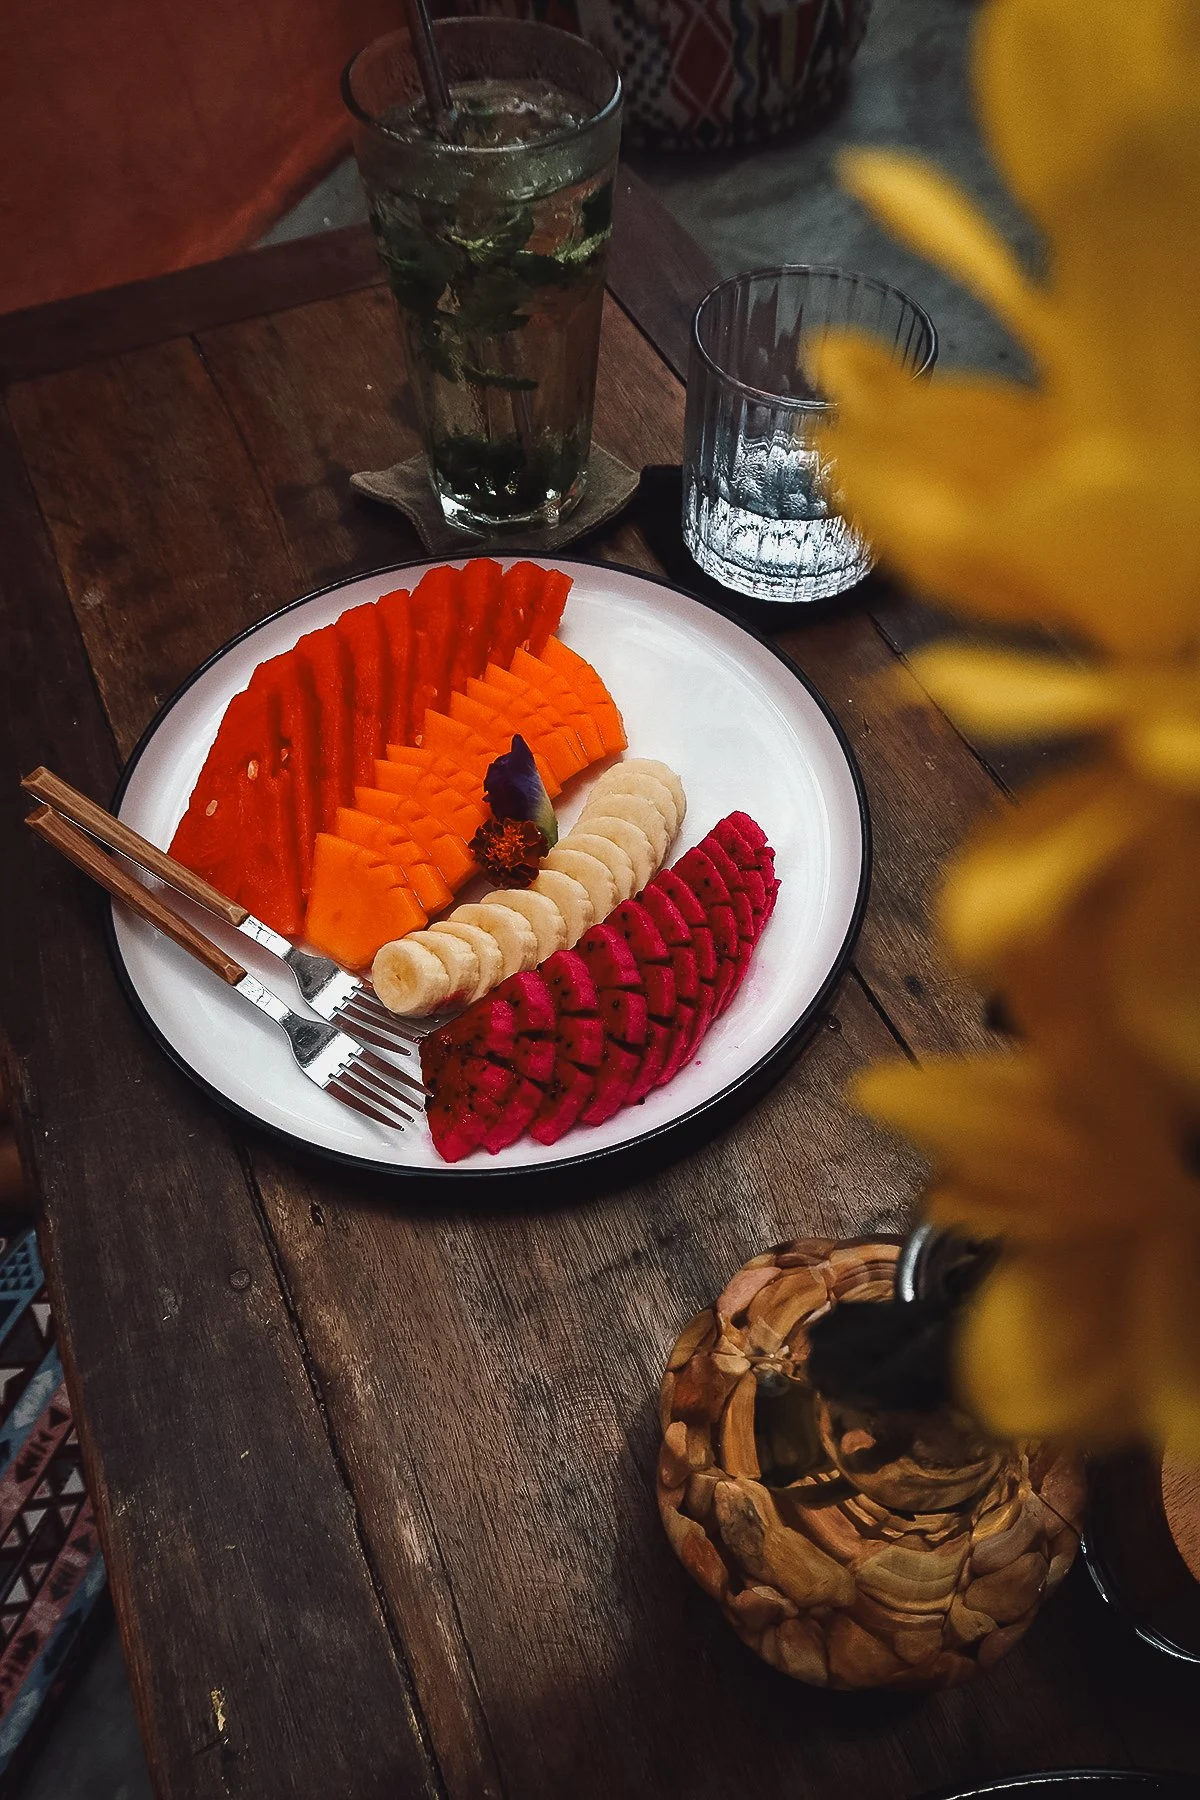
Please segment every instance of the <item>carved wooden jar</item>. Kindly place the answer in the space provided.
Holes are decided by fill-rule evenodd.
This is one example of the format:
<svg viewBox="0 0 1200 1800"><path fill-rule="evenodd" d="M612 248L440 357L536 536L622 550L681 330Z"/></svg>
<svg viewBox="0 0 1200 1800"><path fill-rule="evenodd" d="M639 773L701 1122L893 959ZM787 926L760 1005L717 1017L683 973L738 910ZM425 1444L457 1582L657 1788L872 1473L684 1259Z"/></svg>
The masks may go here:
<svg viewBox="0 0 1200 1800"><path fill-rule="evenodd" d="M1020 1638L1075 1558L1084 1497L1082 1464L1073 1453L1041 1444L998 1445L982 1440L966 1417L954 1412L865 1414L821 1399L806 1382L807 1326L833 1305L890 1298L898 1251L894 1243L845 1244L801 1238L755 1258L738 1272L713 1307L691 1321L675 1344L661 1388L662 1442L657 1493L664 1525L678 1556L749 1646L782 1672L822 1686L922 1688L955 1685L994 1663Z"/></svg>

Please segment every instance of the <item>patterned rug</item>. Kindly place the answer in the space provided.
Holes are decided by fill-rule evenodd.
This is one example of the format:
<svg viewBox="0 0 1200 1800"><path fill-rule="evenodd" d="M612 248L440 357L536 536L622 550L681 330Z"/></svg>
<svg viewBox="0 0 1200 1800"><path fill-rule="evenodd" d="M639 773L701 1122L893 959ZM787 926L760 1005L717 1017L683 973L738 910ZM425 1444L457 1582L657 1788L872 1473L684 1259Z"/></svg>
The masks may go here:
<svg viewBox="0 0 1200 1800"><path fill-rule="evenodd" d="M82 1632L105 1589L105 1572L60 1360L34 1230L22 1229L0 1239L0 1784L31 1727L67 1683Z"/></svg>

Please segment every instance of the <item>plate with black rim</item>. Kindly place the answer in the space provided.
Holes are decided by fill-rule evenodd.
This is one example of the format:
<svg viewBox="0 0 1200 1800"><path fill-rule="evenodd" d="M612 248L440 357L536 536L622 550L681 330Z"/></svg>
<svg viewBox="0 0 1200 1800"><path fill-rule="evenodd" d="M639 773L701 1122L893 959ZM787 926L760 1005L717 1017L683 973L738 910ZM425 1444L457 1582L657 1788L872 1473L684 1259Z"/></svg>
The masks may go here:
<svg viewBox="0 0 1200 1800"><path fill-rule="evenodd" d="M1094 1796L1094 1800L1195 1800L1196 1777L1176 1774L1094 1768L1073 1768L998 1778L952 1793L941 1791L925 1800L1088 1800Z"/></svg>
<svg viewBox="0 0 1200 1800"><path fill-rule="evenodd" d="M853 755L827 705L789 659L733 616L642 573L612 565L555 558L573 582L558 635L600 671L624 717L631 755L662 759L679 772L688 797L687 816L667 859L673 862L726 814L740 808L759 821L774 848L781 885L777 905L735 999L709 1032L693 1062L640 1103L596 1128L577 1127L551 1148L525 1138L493 1157L482 1150L451 1166L440 1161L423 1120L401 1134L376 1125L314 1088L295 1067L282 1034L152 927L115 905L111 941L117 969L134 1005L167 1053L208 1093L236 1114L315 1152L375 1172L462 1182L533 1177L601 1164L656 1164L701 1142L757 1096L788 1065L849 955L866 904L871 844L865 792ZM225 645L161 708L129 760L113 804L118 816L156 844L169 845L227 704L261 661L289 650L301 635L453 558L399 564L308 594ZM296 1002L290 975L243 937L195 910L196 921L290 1004ZM554 802L564 832L580 812L598 767L577 776Z"/></svg>

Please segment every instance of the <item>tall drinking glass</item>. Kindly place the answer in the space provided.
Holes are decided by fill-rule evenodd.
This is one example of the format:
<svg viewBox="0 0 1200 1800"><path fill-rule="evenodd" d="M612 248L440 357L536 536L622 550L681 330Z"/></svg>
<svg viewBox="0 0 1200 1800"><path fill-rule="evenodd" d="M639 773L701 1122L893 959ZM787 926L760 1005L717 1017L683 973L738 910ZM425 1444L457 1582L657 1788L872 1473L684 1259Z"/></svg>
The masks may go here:
<svg viewBox="0 0 1200 1800"><path fill-rule="evenodd" d="M433 132L408 32L378 38L351 61L343 78L343 94L354 121L354 146L377 246L397 304L433 483L446 519L472 531L555 523L577 503L585 485L622 101L620 78L601 53L574 35L531 21L469 18L436 22L433 29L451 92L450 131L441 139Z"/></svg>
<svg viewBox="0 0 1200 1800"><path fill-rule="evenodd" d="M886 283L833 268L792 266L740 275L717 285L702 301L695 318L689 367L685 431L683 533L689 552L703 570L734 591L773 601L805 603L842 593L870 571L874 556L868 543L838 511L835 413L805 375L805 351L831 327L858 326L883 340L914 376L927 374L936 359L936 332L923 308Z"/></svg>

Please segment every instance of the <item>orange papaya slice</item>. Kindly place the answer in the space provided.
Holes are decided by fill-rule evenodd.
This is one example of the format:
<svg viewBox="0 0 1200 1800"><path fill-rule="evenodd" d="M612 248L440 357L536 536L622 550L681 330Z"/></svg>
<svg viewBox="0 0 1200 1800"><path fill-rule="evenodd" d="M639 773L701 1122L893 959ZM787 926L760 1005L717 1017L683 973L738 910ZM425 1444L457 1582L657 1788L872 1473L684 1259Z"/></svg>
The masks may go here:
<svg viewBox="0 0 1200 1800"><path fill-rule="evenodd" d="M550 637L544 646L540 660L559 673L578 696L585 710L592 715L601 733L606 752L611 753L626 748L627 740L620 714L599 674L587 661L554 637Z"/></svg>
<svg viewBox="0 0 1200 1800"><path fill-rule="evenodd" d="M520 648L514 655L511 674L526 680L528 685L559 709L578 734L591 763L609 754L599 725L579 696L560 673L543 660L536 659Z"/></svg>
<svg viewBox="0 0 1200 1800"><path fill-rule="evenodd" d="M440 872L417 843L403 828L375 815L344 807L338 810L336 835L367 848L401 870L426 914L440 911L452 899L453 891Z"/></svg>
<svg viewBox="0 0 1200 1800"><path fill-rule="evenodd" d="M367 967L383 944L421 927L428 918L409 885L398 870L368 848L323 831L315 839L311 890L304 925L307 941L349 970Z"/></svg>

